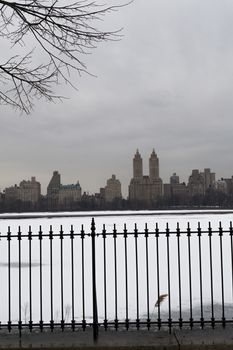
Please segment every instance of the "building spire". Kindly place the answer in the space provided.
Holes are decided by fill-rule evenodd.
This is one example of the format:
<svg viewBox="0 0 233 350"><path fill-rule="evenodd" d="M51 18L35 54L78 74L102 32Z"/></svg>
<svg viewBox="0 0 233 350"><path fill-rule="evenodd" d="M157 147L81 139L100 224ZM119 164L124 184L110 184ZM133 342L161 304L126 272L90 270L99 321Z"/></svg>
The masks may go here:
<svg viewBox="0 0 233 350"><path fill-rule="evenodd" d="M133 177L136 178L142 178L143 176L143 170L142 159L140 154L138 150L137 148L137 150L133 160Z"/></svg>
<svg viewBox="0 0 233 350"><path fill-rule="evenodd" d="M149 175L151 180L158 179L159 177L159 160L155 152L154 147L153 150L149 160Z"/></svg>

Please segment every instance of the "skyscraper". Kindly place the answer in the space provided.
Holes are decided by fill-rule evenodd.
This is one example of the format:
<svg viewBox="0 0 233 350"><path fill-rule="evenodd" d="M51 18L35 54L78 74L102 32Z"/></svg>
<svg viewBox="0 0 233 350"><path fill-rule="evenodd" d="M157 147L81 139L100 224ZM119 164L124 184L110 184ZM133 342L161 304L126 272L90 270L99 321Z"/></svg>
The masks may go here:
<svg viewBox="0 0 233 350"><path fill-rule="evenodd" d="M133 160L133 178L138 179L142 179L143 175L143 165L141 156L138 150L137 150Z"/></svg>
<svg viewBox="0 0 233 350"><path fill-rule="evenodd" d="M61 184L61 177L58 171L54 171L51 179L47 188L47 192L48 206L49 209L57 209L58 206L59 192Z"/></svg>
<svg viewBox="0 0 233 350"><path fill-rule="evenodd" d="M133 160L133 177L130 182L129 189L129 201L133 204L139 203L146 207L150 207L154 205L159 197L162 195L162 185L163 187L162 181L159 177L159 160L153 148L152 154L149 159L149 176L143 175L143 171L142 160L141 156L138 150L137 150Z"/></svg>
<svg viewBox="0 0 233 350"><path fill-rule="evenodd" d="M107 185L105 186L104 193L104 197L106 202L111 202L115 200L116 199L120 199L122 198L121 189L121 184L119 180L118 179L117 180L115 175L111 175L113 176L111 178L107 180Z"/></svg>
<svg viewBox="0 0 233 350"><path fill-rule="evenodd" d="M156 153L155 152L153 148L153 150L149 160L149 175L150 179L158 179L159 177L159 160Z"/></svg>

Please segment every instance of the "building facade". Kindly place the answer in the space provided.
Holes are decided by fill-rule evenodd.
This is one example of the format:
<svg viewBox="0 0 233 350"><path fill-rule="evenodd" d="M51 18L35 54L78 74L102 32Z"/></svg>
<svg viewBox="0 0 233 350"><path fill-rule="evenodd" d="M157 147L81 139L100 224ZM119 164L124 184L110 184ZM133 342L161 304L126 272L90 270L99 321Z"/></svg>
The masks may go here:
<svg viewBox="0 0 233 350"><path fill-rule="evenodd" d="M5 202L8 204L12 203L11 202L19 200L20 196L19 190L19 186L15 185L13 186L12 186L5 188Z"/></svg>
<svg viewBox="0 0 233 350"><path fill-rule="evenodd" d="M204 172L201 172L197 169L192 170L192 173L189 178L188 184L189 194L192 196L204 196L208 190L215 187L215 173L212 173L209 168L204 169Z"/></svg>
<svg viewBox="0 0 233 350"><path fill-rule="evenodd" d="M188 198L188 189L185 183L184 182L180 183L180 181L179 177L176 173L172 173L174 174L170 177L170 183L168 184L164 184L164 197L168 199L170 199L170 201L173 205L177 205L182 203L185 204Z"/></svg>
<svg viewBox="0 0 233 350"><path fill-rule="evenodd" d="M33 204L34 206L39 202L41 194L41 186L39 182L37 182L35 177L31 177L31 181L27 181L23 180L24 181L20 182L19 189L19 199L23 202L29 202Z"/></svg>
<svg viewBox="0 0 233 350"><path fill-rule="evenodd" d="M107 184L104 189L104 198L107 203L111 202L117 199L121 199L122 198L121 185L120 181L118 179L117 180L115 175L111 175L113 176L111 178L107 180Z"/></svg>
<svg viewBox="0 0 233 350"><path fill-rule="evenodd" d="M81 196L82 196L80 183L78 182L75 184L61 185L59 189L58 196L58 207L63 209L71 209L76 203L81 201Z"/></svg>
<svg viewBox="0 0 233 350"><path fill-rule="evenodd" d="M31 180L25 181L26 180L21 181L19 186L16 185L14 186L9 187L5 189L5 201L7 205L10 205L15 202L28 203L32 209L33 208L38 207L41 196L41 186L39 182L37 182L35 177L32 177Z"/></svg>
<svg viewBox="0 0 233 350"><path fill-rule="evenodd" d="M153 150L151 155L149 159L149 176L143 175L143 165L142 158L138 150L137 150L133 160L133 177L130 182L129 189L129 201L132 203L139 203L143 204L147 207L149 207L156 203L159 197L161 197L163 192L163 184L161 179L159 176L159 160L154 150Z"/></svg>
<svg viewBox="0 0 233 350"><path fill-rule="evenodd" d="M58 209L59 192L61 185L61 177L58 171L54 171L51 179L48 186L47 187L47 191L48 209L54 210L53 209Z"/></svg>

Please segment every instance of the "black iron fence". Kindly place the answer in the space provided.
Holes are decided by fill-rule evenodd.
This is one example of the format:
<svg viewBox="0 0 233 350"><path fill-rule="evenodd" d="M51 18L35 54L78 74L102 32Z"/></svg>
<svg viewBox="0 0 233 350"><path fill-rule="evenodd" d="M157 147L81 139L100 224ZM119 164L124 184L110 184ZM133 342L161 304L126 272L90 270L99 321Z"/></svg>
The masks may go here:
<svg viewBox="0 0 233 350"><path fill-rule="evenodd" d="M232 222L226 230L219 224L218 230L213 230L210 224L205 230L199 225L193 230L188 223L186 229L181 229L178 223L175 230L170 230L168 225L162 232L156 223L154 231L149 231L147 224L142 231L135 225L133 231L128 231L126 225L120 231L114 226L110 233L104 225L101 231L96 230L93 218L90 231L84 231L83 225L77 232L72 225L68 233L62 227L56 232L51 225L49 232L43 232L41 225L38 232L32 232L31 227L24 233L19 226L15 232L9 227L8 232L0 234L0 311L1 329L11 330L17 327L20 335L23 329L32 330L36 328L41 330L59 328L63 331L67 327L74 331L80 328L93 327L93 337L97 339L99 326L105 329L122 327L127 328L156 328L189 327L209 325L214 328L216 324L221 324L224 328L227 323L233 323L233 231Z"/></svg>

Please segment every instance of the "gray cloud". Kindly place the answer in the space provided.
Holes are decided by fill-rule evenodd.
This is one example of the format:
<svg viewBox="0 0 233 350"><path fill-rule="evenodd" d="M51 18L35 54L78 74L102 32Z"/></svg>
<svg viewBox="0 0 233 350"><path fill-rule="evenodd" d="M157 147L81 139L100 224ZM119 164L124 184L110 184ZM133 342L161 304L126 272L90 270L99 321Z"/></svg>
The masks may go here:
<svg viewBox="0 0 233 350"><path fill-rule="evenodd" d="M193 168L211 167L218 177L230 177L233 173L231 151L233 144L232 133L233 95L233 3L228 0L219 1L215 0L135 0L133 4L105 18L103 23L112 28L123 27L124 36L121 41L102 44L92 54L85 57L90 72L97 75L97 78L86 75L80 78L73 75L72 80L78 87L78 91L73 90L68 86L58 86L57 91L70 98L62 103L49 104L38 101L30 117L19 116L9 108L1 106L0 153L1 165L0 188L5 187L36 175L45 190L54 169L61 171L63 183L75 182L78 178L83 189L96 192L114 172L122 182L125 195L132 172L132 158L136 149L140 150L144 159L145 174L148 170L148 159L153 146L157 152L160 159L160 172L164 181L168 181L170 174L175 171L181 175L181 179L186 181Z"/></svg>

